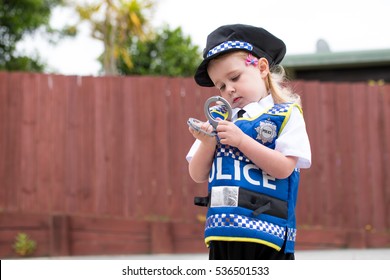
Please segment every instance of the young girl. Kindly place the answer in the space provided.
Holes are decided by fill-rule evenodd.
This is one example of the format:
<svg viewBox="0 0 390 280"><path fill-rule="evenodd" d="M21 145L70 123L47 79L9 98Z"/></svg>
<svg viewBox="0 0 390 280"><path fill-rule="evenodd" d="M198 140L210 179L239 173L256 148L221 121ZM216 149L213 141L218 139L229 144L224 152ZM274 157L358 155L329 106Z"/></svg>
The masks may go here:
<svg viewBox="0 0 390 280"><path fill-rule="evenodd" d="M208 36L203 61L198 68L194 78L200 86L210 87L215 86L223 97L230 103L233 110L232 121L220 120L217 127L217 137L213 137L191 128L189 130L196 139L187 156L190 175L194 181L200 183L208 181L208 196L205 203L208 207L205 229L205 242L209 248L209 259L294 259L294 249L296 234L295 209L298 190L300 168L309 168L311 164L311 151L300 104L300 98L284 85L284 74L282 66L277 67L285 55L286 49L283 42L264 29L247 25L238 24L219 27ZM209 122L204 122L201 129L210 133L213 129ZM274 69L282 69L278 72L270 71Z"/></svg>

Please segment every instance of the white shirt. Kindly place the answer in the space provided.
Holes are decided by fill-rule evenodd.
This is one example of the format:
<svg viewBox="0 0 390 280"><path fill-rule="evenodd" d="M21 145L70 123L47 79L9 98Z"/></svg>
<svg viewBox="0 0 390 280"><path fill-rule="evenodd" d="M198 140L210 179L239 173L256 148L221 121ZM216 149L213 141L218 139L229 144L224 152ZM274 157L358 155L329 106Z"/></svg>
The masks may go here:
<svg viewBox="0 0 390 280"><path fill-rule="evenodd" d="M298 158L296 168L309 168L311 165L311 149L304 119L298 108L294 107L292 110L290 117L288 121L275 143L276 144L275 149L286 156L293 156ZM255 118L261 113L273 106L274 102L271 94L262 99L258 102L250 103L243 108L246 112L243 117L250 118ZM186 157L187 161L189 162L199 147L200 141L196 140L190 149ZM233 113L232 121L237 120L237 114L240 108L234 108Z"/></svg>

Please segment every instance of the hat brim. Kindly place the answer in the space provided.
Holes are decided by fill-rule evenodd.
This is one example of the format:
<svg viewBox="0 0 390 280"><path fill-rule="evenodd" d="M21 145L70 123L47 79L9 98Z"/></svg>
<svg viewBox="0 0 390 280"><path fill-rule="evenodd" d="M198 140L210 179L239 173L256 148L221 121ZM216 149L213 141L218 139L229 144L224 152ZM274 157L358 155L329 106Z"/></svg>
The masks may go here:
<svg viewBox="0 0 390 280"><path fill-rule="evenodd" d="M212 58L207 58L203 60L197 69L197 70L194 77L195 80L198 85L206 87L213 87L214 85L208 74L207 69L209 63L211 59Z"/></svg>

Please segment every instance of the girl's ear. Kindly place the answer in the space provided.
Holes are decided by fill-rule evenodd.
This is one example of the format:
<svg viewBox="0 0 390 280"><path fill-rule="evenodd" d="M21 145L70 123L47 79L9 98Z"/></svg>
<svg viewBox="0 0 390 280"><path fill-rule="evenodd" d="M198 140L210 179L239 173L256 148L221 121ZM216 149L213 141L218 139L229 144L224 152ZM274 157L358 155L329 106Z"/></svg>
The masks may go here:
<svg viewBox="0 0 390 280"><path fill-rule="evenodd" d="M260 70L261 77L264 78L269 74L269 64L267 59L263 57L259 59L259 63L258 65L260 66L258 66Z"/></svg>

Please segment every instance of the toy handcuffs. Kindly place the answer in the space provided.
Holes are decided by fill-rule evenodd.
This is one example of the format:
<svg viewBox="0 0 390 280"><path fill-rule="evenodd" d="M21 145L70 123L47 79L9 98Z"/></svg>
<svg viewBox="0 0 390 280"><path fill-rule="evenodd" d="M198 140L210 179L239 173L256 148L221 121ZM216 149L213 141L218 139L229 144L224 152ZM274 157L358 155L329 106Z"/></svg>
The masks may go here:
<svg viewBox="0 0 390 280"><path fill-rule="evenodd" d="M213 117L212 112L218 113L222 119L230 121L232 117L232 109L230 105L227 100L219 96L213 96L206 100L204 107L204 113L210 123L215 130L210 133L200 128L203 122L193 118L188 118L187 124L193 129L201 132L207 135L212 137L216 135L216 129L218 125L219 120ZM210 108L210 105L215 102L222 102L223 104ZM214 108L218 108L219 110L212 109Z"/></svg>

